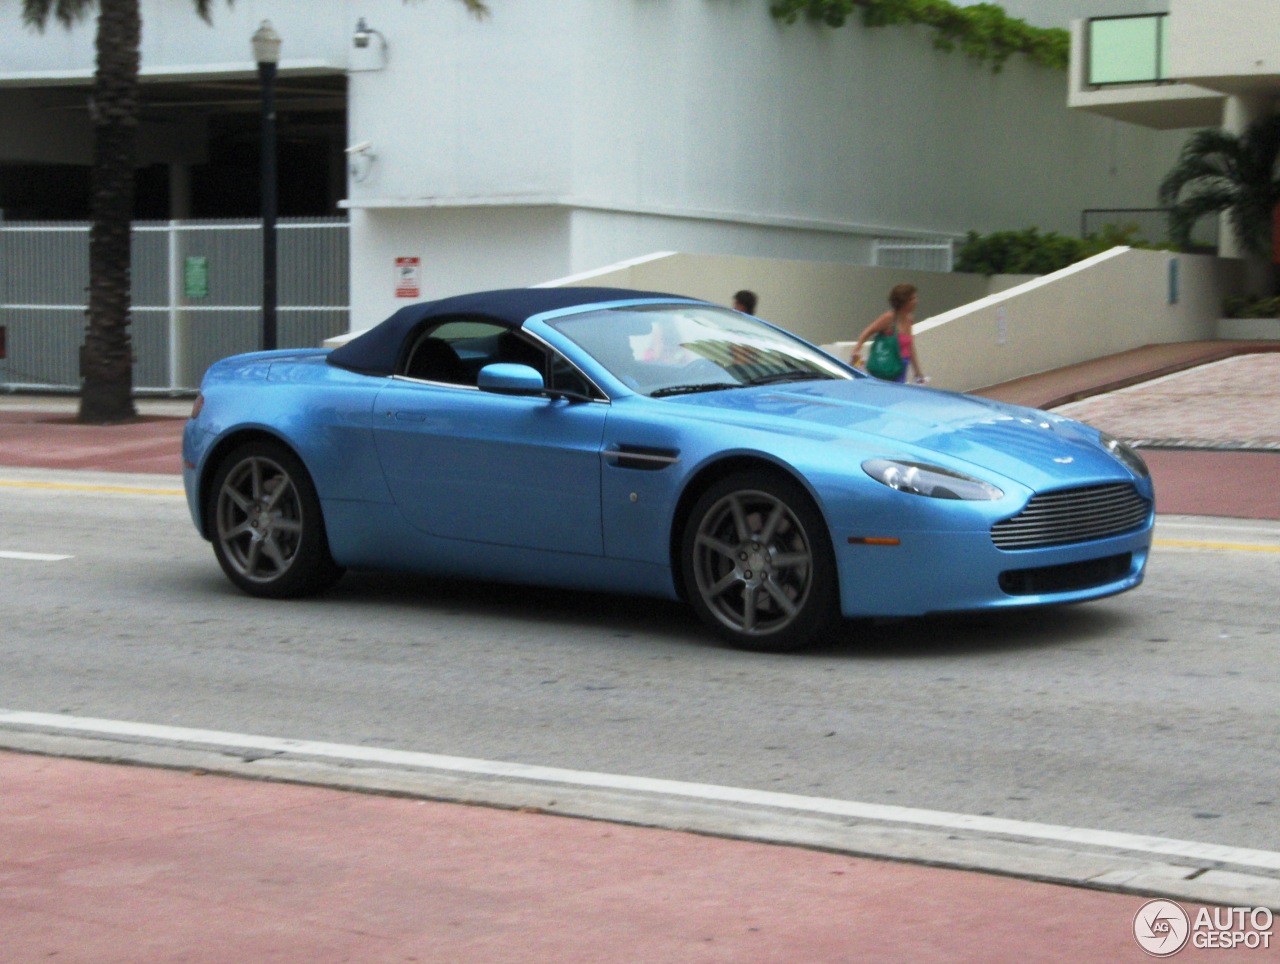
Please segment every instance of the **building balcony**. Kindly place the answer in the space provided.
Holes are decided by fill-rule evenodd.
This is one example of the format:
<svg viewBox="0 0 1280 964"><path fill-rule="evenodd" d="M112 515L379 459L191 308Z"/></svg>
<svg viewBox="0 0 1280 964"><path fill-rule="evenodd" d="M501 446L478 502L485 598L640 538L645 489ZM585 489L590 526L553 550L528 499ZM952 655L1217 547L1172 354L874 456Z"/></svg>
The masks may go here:
<svg viewBox="0 0 1280 964"><path fill-rule="evenodd" d="M1073 22L1069 106L1159 129L1216 126L1222 122L1224 103L1229 96L1252 100L1267 114L1280 96L1280 23L1275 17L1274 0L1169 0L1169 13L1097 18Z"/></svg>
<svg viewBox="0 0 1280 964"><path fill-rule="evenodd" d="M1169 14L1094 18L1072 22L1068 106L1150 128L1169 129L1216 126L1220 124L1225 94L1180 80L1171 70Z"/></svg>

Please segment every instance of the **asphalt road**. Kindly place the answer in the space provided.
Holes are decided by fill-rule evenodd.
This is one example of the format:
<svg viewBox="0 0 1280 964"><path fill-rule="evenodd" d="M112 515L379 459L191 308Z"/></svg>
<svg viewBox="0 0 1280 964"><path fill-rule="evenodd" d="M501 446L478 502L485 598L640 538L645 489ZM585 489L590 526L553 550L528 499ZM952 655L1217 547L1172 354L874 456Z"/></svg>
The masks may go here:
<svg viewBox="0 0 1280 964"><path fill-rule="evenodd" d="M770 790L1280 850L1280 717L1276 586L1280 585L1280 523L1162 518L1146 585L1134 592L1090 605L1022 614L851 624L821 651L791 656L754 655L722 648L678 604L531 589L448 583L384 574L350 574L323 599L285 603L251 600L233 590L191 525L175 480L139 477L147 493L114 491L128 478L0 470L1 707L354 744Z"/></svg>

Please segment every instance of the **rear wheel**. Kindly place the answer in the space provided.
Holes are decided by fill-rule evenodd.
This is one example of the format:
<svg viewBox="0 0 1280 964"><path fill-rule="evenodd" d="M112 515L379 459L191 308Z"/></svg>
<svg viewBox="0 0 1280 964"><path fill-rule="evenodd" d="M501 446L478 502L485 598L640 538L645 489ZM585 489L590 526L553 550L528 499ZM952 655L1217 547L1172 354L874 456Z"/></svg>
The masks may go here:
<svg viewBox="0 0 1280 964"><path fill-rule="evenodd" d="M836 570L825 523L806 492L790 480L765 471L736 474L713 485L695 504L682 540L684 578L688 598L702 619L733 645L754 650L789 651L817 643L836 623L839 615Z"/></svg>
<svg viewBox="0 0 1280 964"><path fill-rule="evenodd" d="M210 491L209 515L214 550L221 567L234 584L251 595L279 598L312 594L328 588L344 573L330 556L319 500L306 468L287 448L275 442L256 441L240 446L224 459L215 473Z"/></svg>

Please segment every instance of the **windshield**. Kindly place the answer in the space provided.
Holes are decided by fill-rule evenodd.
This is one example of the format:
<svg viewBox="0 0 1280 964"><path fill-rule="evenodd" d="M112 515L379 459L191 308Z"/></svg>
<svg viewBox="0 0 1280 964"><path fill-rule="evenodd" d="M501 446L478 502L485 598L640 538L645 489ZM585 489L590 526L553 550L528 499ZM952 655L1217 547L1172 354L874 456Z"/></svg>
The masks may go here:
<svg viewBox="0 0 1280 964"><path fill-rule="evenodd" d="M789 336L738 312L704 305L648 305L595 311L551 321L550 325L576 343L616 377L638 393L656 397L778 383L833 379L853 379L853 375L827 356Z"/></svg>

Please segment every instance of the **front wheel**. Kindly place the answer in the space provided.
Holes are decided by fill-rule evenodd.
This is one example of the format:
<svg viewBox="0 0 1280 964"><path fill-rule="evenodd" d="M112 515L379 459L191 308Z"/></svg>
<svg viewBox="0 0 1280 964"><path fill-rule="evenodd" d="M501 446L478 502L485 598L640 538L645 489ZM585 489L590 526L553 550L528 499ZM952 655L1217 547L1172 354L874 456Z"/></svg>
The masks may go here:
<svg viewBox="0 0 1280 964"><path fill-rule="evenodd" d="M726 640L741 648L770 651L795 650L815 643L836 624L839 615L836 570L826 525L807 493L792 481L766 472L749 472L728 477L708 489L696 502L682 538L683 573L688 598L699 615Z"/></svg>
<svg viewBox="0 0 1280 964"><path fill-rule="evenodd" d="M280 598L312 594L328 588L344 573L330 555L318 496L304 466L291 452L277 442L255 441L236 448L217 468L210 491L209 514L215 555L230 581L251 595Z"/></svg>

